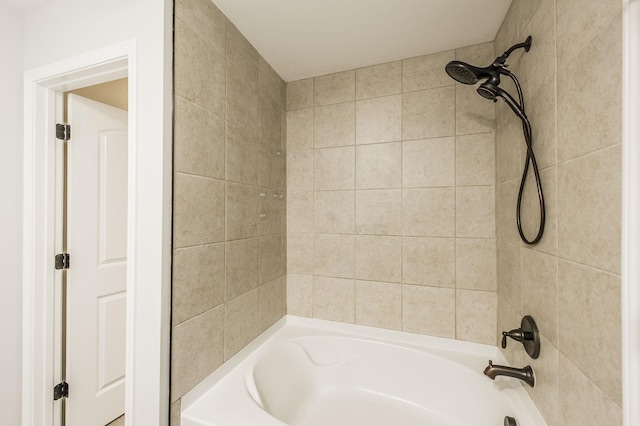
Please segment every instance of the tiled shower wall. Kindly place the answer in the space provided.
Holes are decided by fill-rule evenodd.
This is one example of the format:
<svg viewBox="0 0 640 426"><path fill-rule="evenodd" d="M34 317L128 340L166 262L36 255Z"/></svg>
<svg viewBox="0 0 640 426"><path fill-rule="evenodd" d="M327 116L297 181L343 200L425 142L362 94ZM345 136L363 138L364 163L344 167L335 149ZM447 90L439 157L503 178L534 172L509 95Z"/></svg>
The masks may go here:
<svg viewBox="0 0 640 426"><path fill-rule="evenodd" d="M210 0L178 0L175 5L174 160L174 210L171 381L172 425L179 424L179 401L184 394L285 313L285 157L284 153L285 83Z"/></svg>
<svg viewBox="0 0 640 426"><path fill-rule="evenodd" d="M287 84L287 187L288 313L298 315L479 342L496 344L496 286L494 105L477 95L474 88L455 83L443 70L448 61L456 59L485 64L493 60L493 42L480 45L293 82Z"/></svg>
<svg viewBox="0 0 640 426"><path fill-rule="evenodd" d="M532 34L534 42L529 53L515 53L508 61L523 85L527 111L533 126L533 143L540 167L547 209L547 223L544 236L538 245L529 248L520 241L515 224L515 206L525 152L519 120L501 101L497 107L497 195L499 330L516 329L523 314L530 314L535 318L542 334L541 356L537 361L527 357L519 344L512 342L506 353L512 363L521 366L531 363L537 375L537 386L528 390L550 426L621 425L620 241L621 151L621 3L616 0L591 1L569 0L515 0L495 40L496 55ZM537 232L537 208L533 180L528 180L524 212L525 229L530 238Z"/></svg>

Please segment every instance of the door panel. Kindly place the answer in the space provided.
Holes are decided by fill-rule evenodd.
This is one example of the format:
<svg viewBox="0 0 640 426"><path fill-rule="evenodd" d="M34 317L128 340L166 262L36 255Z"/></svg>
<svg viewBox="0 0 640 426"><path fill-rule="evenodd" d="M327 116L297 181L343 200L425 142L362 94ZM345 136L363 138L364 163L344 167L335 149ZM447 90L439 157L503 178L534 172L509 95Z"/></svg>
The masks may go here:
<svg viewBox="0 0 640 426"><path fill-rule="evenodd" d="M69 397L67 401L67 426L103 426L124 413L125 332L127 240L127 112L75 95L69 94L67 106L68 120L71 125L71 139L69 143L68 188L68 249L71 259L68 274L68 324L67 381L69 385Z"/></svg>

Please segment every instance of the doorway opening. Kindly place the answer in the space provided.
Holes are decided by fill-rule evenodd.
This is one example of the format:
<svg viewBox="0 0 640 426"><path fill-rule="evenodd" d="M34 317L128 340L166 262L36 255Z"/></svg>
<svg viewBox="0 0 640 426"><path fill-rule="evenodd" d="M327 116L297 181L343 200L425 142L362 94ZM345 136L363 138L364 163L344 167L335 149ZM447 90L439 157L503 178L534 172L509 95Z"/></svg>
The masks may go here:
<svg viewBox="0 0 640 426"><path fill-rule="evenodd" d="M56 207L56 251L67 263L56 267L55 304L55 352L54 383L54 422L55 426L78 425L103 426L123 416L125 410L126 310L127 279L128 127L128 79L124 78L63 92L62 124L56 124Z"/></svg>

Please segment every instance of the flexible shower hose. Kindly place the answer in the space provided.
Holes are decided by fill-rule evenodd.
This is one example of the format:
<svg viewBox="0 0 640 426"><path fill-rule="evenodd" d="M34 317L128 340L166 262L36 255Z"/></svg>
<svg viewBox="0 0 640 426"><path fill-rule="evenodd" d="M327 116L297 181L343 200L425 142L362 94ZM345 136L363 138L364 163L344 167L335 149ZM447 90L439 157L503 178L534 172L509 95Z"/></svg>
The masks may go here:
<svg viewBox="0 0 640 426"><path fill-rule="evenodd" d="M541 180L537 163L532 146L532 132L531 125L525 112L524 100L520 84L515 76L511 73L506 73L514 82L517 89L520 105L524 118L521 119L527 150L526 158L519 189L516 211L516 219L518 231L522 240L529 245L533 245L538 243L542 237L545 225L545 208L544 197L542 189ZM522 228L521 213L521 206L526 180L529 170L530 164L533 170L538 194L540 216L538 232L535 238L531 240L527 239Z"/></svg>

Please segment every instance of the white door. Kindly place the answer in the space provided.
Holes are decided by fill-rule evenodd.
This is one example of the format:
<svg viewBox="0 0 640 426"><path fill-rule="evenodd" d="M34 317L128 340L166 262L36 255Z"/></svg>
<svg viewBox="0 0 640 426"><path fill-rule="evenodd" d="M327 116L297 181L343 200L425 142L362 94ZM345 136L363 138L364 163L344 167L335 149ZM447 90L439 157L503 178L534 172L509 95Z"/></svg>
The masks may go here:
<svg viewBox="0 0 640 426"><path fill-rule="evenodd" d="M127 112L75 95L69 94L67 111L71 134L68 151L68 252L70 256L70 267L68 271L67 383L69 383L69 396L67 400L67 426L103 426L124 413L124 406L127 234Z"/></svg>

